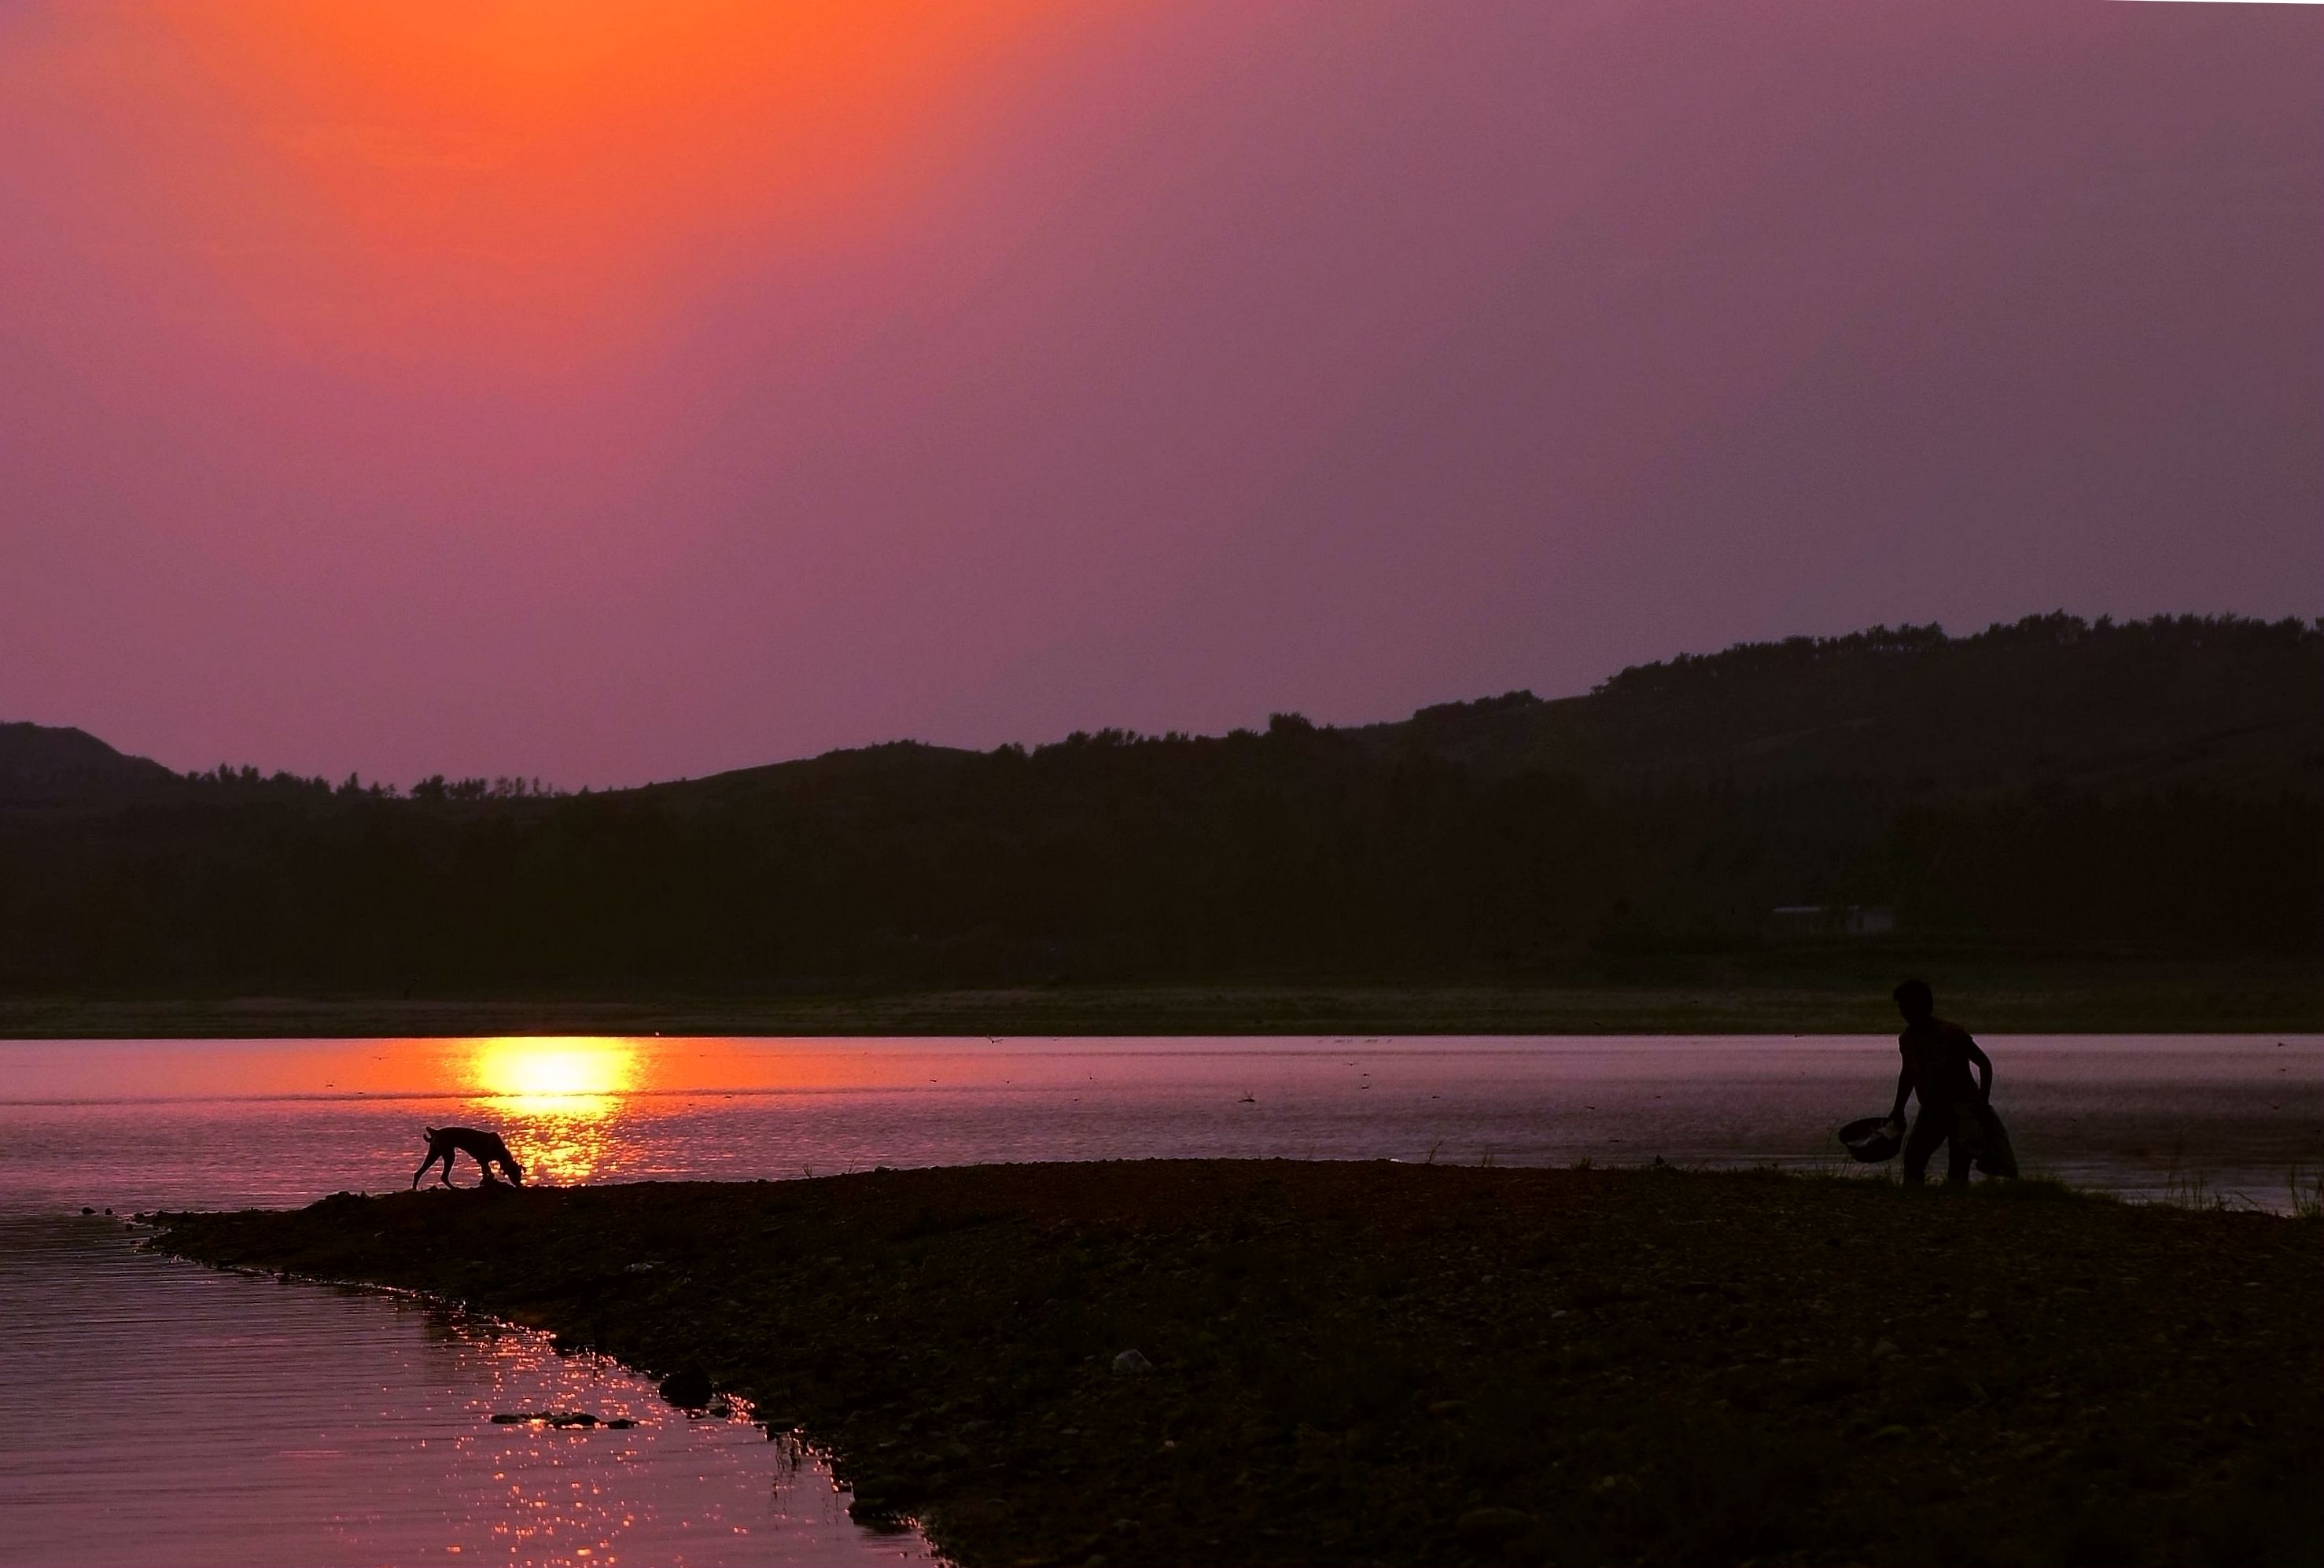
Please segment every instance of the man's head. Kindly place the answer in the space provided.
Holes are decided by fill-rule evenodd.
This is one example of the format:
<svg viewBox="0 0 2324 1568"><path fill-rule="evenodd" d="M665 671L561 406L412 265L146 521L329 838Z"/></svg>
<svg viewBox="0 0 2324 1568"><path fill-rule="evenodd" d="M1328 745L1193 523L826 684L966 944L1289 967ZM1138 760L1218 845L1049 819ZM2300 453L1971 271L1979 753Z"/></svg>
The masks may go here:
<svg viewBox="0 0 2324 1568"><path fill-rule="evenodd" d="M1907 979L1895 987L1892 994L1904 1019L1910 1023L1923 1022L1933 1016L1933 994L1927 982L1919 979Z"/></svg>

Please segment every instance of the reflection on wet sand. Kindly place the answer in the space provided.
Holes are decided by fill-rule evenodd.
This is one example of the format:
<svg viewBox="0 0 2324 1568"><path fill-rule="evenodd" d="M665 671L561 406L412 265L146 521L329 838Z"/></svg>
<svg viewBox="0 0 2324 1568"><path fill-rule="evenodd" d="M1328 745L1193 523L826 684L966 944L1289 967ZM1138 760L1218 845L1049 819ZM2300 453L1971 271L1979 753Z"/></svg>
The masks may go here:
<svg viewBox="0 0 2324 1568"><path fill-rule="evenodd" d="M474 1425L455 1442L468 1462L487 1462L504 1501L456 1523L467 1534L482 1526L489 1531L487 1549L536 1563L617 1563L637 1520L638 1499L607 1475L606 1467L633 1464L644 1456L655 1428L686 1421L653 1399L645 1387L592 1358L559 1357L543 1336L488 1323L455 1328L465 1359L487 1358L476 1370L490 1391L466 1401ZM559 1427L535 1423L497 1427L487 1424L491 1415L543 1407L587 1409L602 1422L635 1421L637 1428ZM749 1535L750 1525L725 1520L723 1509L684 1523L709 1532Z"/></svg>
<svg viewBox="0 0 2324 1568"><path fill-rule="evenodd" d="M620 1038L485 1038L471 1042L465 1075L479 1117L506 1136L533 1180L564 1185L586 1180L621 1149L621 1127L628 1096L644 1087L640 1042Z"/></svg>
<svg viewBox="0 0 2324 1568"><path fill-rule="evenodd" d="M384 1563L564 1568L685 1563L707 1568L775 1561L812 1568L929 1560L918 1536L876 1536L854 1524L825 1464L760 1430L742 1406L690 1415L661 1401L652 1382L589 1351L562 1351L547 1333L367 1291L287 1286L142 1253L117 1221L12 1213L16 1194L0 1188L0 1386L38 1407L42 1418L0 1428L0 1561L74 1568L352 1568ZM595 1425L495 1424L495 1414L588 1411Z"/></svg>
<svg viewBox="0 0 2324 1568"><path fill-rule="evenodd" d="M734 1440L755 1441L748 1402L723 1396L706 1412L679 1412L654 1396L650 1384L592 1352L560 1352L549 1334L456 1310L437 1310L430 1328L465 1364L467 1381L484 1389L465 1402L472 1425L454 1443L464 1462L489 1462L500 1508L482 1499L466 1519L447 1518L454 1535L489 1529L486 1552L506 1552L509 1561L552 1565L619 1564L623 1548L636 1548L641 1501L613 1472L650 1460L654 1443L696 1439L706 1459ZM831 1477L828 1456L792 1432L770 1430L771 1488L764 1512L744 1513L720 1498L680 1519L667 1520L706 1550L721 1554L755 1530L799 1547L825 1548L827 1536L900 1561L926 1561L926 1548L914 1537L890 1534L866 1539L846 1513L849 1496ZM590 1411L598 1422L577 1427L531 1422L494 1424L491 1416L547 1407Z"/></svg>

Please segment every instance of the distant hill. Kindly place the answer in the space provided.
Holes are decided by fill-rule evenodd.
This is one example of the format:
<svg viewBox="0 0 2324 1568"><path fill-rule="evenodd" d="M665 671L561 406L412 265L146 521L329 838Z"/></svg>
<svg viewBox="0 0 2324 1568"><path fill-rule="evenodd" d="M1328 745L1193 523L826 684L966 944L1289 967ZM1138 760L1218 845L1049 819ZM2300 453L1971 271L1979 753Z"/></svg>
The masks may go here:
<svg viewBox="0 0 2324 1568"><path fill-rule="evenodd" d="M1821 780L1887 794L1941 798L2039 788L2140 792L2184 788L2324 796L2324 627L2307 622L2185 616L2117 623L2052 613L1956 638L1935 627L1880 628L1836 638L1794 638L1625 669L1583 696L1544 700L1526 691L1423 708L1408 719L1316 732L1383 760L1427 755L1492 779L1535 773L1574 778L1599 789L1758 786ZM961 776L980 753L902 741L650 788L666 798L735 802L759 791L856 781L885 789ZM1192 745L1198 738L1102 731L1069 743Z"/></svg>
<svg viewBox="0 0 2324 1568"><path fill-rule="evenodd" d="M1954 639L1934 627L1879 628L1836 639L1794 638L1624 669L1585 696L1543 702L1527 693L1424 709L1409 720L1353 731L1376 747L1419 749L1497 775L1530 770L1574 773L1606 785L1831 778L1940 794L2043 787L2153 789L2184 785L2324 793L2324 631L2311 623L2180 616L2119 624L2053 613Z"/></svg>
<svg viewBox="0 0 2324 1568"><path fill-rule="evenodd" d="M983 753L900 742L637 789L547 796L517 780L424 780L407 795L237 769L180 779L73 732L8 727L23 784L0 799L0 986L23 989L671 987L740 990L793 984L1015 983L1047 980L1453 980L1554 976L1672 955L1771 951L1798 939L1797 908L1879 909L1866 931L1903 950L2140 956L2324 955L2324 631L2305 623L2180 617L2117 626L2052 615L1956 640L1929 627L1749 646L1624 670L1587 696L1547 703L1521 693L1344 730L1277 714L1262 732L1141 737L1114 729ZM1810 919L1817 941L1849 935Z"/></svg>
<svg viewBox="0 0 2324 1568"><path fill-rule="evenodd" d="M47 727L23 722L0 722L0 807L106 803L144 798L180 787L183 781L167 768L146 759L125 755L77 727Z"/></svg>
<svg viewBox="0 0 2324 1568"><path fill-rule="evenodd" d="M1600 788L1757 785L1821 779L1937 797L2039 787L2115 790L2187 787L2324 795L2324 623L2182 616L2116 623L2053 613L1953 638L1938 627L1879 627L1838 638L1797 637L1624 669L1584 696L1544 700L1526 691L1423 708L1407 719L1320 731L1381 759L1425 754L1492 779L1527 773L1571 776ZM0 723L0 805L86 803L141 798L189 782L156 762L125 755L78 729ZM602 795L730 804L766 789L942 787L987 753L902 741ZM212 789L328 792L327 782L244 769L196 777ZM1107 730L1060 744L1192 744L1202 739ZM453 799L503 798L479 779Z"/></svg>

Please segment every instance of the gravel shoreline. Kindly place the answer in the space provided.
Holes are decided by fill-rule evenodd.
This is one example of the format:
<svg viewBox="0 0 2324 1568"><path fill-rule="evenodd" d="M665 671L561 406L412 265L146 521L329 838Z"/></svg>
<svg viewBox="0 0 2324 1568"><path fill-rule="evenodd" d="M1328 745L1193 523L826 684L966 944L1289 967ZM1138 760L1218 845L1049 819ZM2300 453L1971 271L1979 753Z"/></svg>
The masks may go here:
<svg viewBox="0 0 2324 1568"><path fill-rule="evenodd" d="M799 1181L339 1195L300 1211L159 1216L158 1246L200 1261L423 1290L541 1327L657 1374L696 1373L830 1453L866 1519L914 1519L961 1564L1348 1563L2314 1563L2324 1561L2323 1228L2310 1221L2127 1205L2032 1183L1914 1192L1883 1182L1756 1173L1480 1169L1369 1163L1154 1161L890 1171Z"/></svg>

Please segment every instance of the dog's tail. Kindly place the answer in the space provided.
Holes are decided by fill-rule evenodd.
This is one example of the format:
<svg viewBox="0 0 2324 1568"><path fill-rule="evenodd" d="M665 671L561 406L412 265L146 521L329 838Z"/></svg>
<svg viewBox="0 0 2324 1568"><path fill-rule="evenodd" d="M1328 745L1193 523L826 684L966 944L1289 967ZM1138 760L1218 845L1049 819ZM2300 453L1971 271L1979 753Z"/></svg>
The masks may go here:
<svg viewBox="0 0 2324 1568"><path fill-rule="evenodd" d="M436 1138L438 1129L432 1127L424 1127L423 1133L428 1139L432 1140Z"/></svg>

